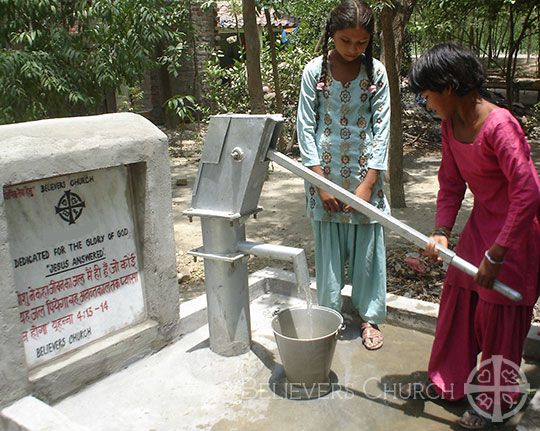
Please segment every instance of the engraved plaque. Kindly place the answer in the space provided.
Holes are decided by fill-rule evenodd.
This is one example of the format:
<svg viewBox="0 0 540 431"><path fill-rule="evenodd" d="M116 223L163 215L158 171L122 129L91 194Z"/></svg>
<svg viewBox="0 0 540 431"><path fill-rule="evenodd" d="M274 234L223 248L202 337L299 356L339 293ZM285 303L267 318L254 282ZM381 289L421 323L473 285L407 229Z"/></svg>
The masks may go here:
<svg viewBox="0 0 540 431"><path fill-rule="evenodd" d="M4 187L3 192L8 229L9 245L16 288L23 339L28 367L33 367L142 320L145 316L144 296L137 249L137 237L132 208L132 197L127 167L120 166L39 180Z"/></svg>

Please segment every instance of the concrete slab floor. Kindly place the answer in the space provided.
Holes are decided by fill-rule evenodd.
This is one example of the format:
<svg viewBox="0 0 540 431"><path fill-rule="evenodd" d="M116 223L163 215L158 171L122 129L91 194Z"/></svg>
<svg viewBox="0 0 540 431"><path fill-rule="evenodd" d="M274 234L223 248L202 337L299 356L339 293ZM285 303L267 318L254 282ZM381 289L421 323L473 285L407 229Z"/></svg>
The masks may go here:
<svg viewBox="0 0 540 431"><path fill-rule="evenodd" d="M397 395L399 383L410 381L411 373L418 372L424 377L433 336L389 325L382 325L386 343L381 350L371 352L362 347L357 322L350 322L337 344L332 366L335 377L334 391L323 397L311 400L293 400L284 398L271 389L271 383L283 381L283 372L270 323L275 311L304 303L298 298L266 293L251 303L253 343L252 351L237 357L224 358L211 352L208 346L208 327L204 326L148 358L133 364L119 373L108 377L52 406L74 422L93 430L105 431L238 430L395 430L405 431L458 429L454 423L465 407L463 403L441 403L400 400ZM524 363L522 367L532 388L538 388L540 381L540 363ZM514 429L519 415L495 429Z"/></svg>

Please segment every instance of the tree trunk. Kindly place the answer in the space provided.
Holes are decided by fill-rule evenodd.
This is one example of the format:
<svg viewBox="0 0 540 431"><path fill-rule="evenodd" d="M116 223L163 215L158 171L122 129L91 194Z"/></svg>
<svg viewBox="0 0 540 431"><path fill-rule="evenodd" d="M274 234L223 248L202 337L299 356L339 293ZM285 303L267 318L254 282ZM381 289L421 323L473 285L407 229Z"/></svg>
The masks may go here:
<svg viewBox="0 0 540 431"><path fill-rule="evenodd" d="M477 33L476 41L475 41L477 49L477 55L480 56L481 56L482 52L482 37L484 33L484 28L487 20L483 19L481 24L480 29Z"/></svg>
<svg viewBox="0 0 540 431"><path fill-rule="evenodd" d="M508 42L508 49L505 64L506 62L505 69L506 95L506 97L509 109L512 110L513 98L513 92L514 88L513 83L513 76L512 72L513 66L514 49L515 44L514 37L514 16L512 7L510 7L508 22L509 35Z"/></svg>
<svg viewBox="0 0 540 431"><path fill-rule="evenodd" d="M540 78L540 31L538 31L537 36L538 34L537 43L537 77ZM537 15L537 22L540 22L540 8L538 8Z"/></svg>
<svg viewBox="0 0 540 431"><path fill-rule="evenodd" d="M413 12L416 0L400 0L399 2L395 2L393 24L395 52L396 58L396 68L399 74L401 70L405 41L405 30L408 23Z"/></svg>
<svg viewBox="0 0 540 431"><path fill-rule="evenodd" d="M532 28L529 28L527 34L527 56L526 61L528 65L529 62L531 57L532 47Z"/></svg>
<svg viewBox="0 0 540 431"><path fill-rule="evenodd" d="M190 1L189 8L189 20L190 26L189 31L191 35L192 55L193 78L192 85L193 91L193 95L197 101L201 101L201 94L199 86L198 54L197 51L197 36L194 24L193 13L193 6ZM168 87L170 92L170 82L168 82Z"/></svg>
<svg viewBox="0 0 540 431"><path fill-rule="evenodd" d="M474 36L474 32L475 30L473 25L471 25L469 29L468 36L468 46L469 46L471 50L475 51L474 44L475 37Z"/></svg>
<svg viewBox="0 0 540 431"><path fill-rule="evenodd" d="M104 109L105 113L113 113L117 112L117 108L116 93L115 89L108 89L104 91Z"/></svg>
<svg viewBox="0 0 540 431"><path fill-rule="evenodd" d="M390 183L390 195L391 207L396 208L401 208L406 207L403 183L403 146L400 83L396 59L396 47L394 41L393 21L394 15L394 10L388 6L384 6L381 15L384 58L383 58L388 76L390 92L391 115L389 161Z"/></svg>
<svg viewBox="0 0 540 431"><path fill-rule="evenodd" d="M488 28L487 50L487 66L489 66L492 62L494 57L493 55L494 51L493 44L493 39L494 27L496 26L496 22L494 23L490 18L490 24Z"/></svg>
<svg viewBox="0 0 540 431"><path fill-rule="evenodd" d="M526 34L526 32L532 25L531 16L534 10L534 6L530 6L530 9L526 13L525 18L521 24L518 36L514 39L514 31L517 19L512 6L510 6L509 21L508 55L506 61L506 69L505 73L506 83L507 100L509 105L509 109L512 110L512 104L514 100L514 80L516 69L516 61L520 46Z"/></svg>
<svg viewBox="0 0 540 431"><path fill-rule="evenodd" d="M260 46L258 29L256 19L256 9L255 0L242 0L242 6L244 25L244 29L246 48L246 64L248 79L248 91L250 102L250 110L252 114L263 114L266 112L264 104L260 62Z"/></svg>
<svg viewBox="0 0 540 431"><path fill-rule="evenodd" d="M272 25L270 12L268 8L264 8L265 15L270 49L273 77L274 88L276 96L276 107L278 113L283 113L283 100L281 92L281 88L279 74L277 56L275 38Z"/></svg>
<svg viewBox="0 0 540 431"><path fill-rule="evenodd" d="M160 109L164 117L165 125L170 128L176 127L178 124L178 119L169 111L163 108L163 107L167 100L171 98L173 95L171 87L170 76L166 66L160 66L158 71L159 77L159 82L161 98L161 102ZM194 79L196 79L197 74L195 73Z"/></svg>
<svg viewBox="0 0 540 431"><path fill-rule="evenodd" d="M271 57L273 76L274 89L276 100L276 106L277 112L283 114L283 98L282 98L280 81L277 57L275 38L272 25L270 11L267 7L264 10L265 14ZM278 151L284 152L287 145L283 134L280 134L278 145Z"/></svg>

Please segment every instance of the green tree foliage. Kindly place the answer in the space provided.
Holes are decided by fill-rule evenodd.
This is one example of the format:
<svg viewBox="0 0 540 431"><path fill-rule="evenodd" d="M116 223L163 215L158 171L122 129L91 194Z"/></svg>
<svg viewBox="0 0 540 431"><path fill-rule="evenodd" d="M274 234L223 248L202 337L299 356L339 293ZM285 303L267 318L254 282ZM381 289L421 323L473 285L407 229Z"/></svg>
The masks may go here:
<svg viewBox="0 0 540 431"><path fill-rule="evenodd" d="M299 0L294 2L275 0L268 0L257 3L262 7L270 7L279 15L287 15L299 18L299 26L298 33L290 34L287 45L282 45L277 37L277 53L278 67L285 124L284 134L288 140L293 138L299 91L302 71L306 63L317 54L316 50L323 32L326 19L330 10L336 5L336 0L322 0L315 2L307 0ZM210 113L240 112L245 113L249 111L249 102L247 90L247 77L245 65L242 61L235 60L233 66L225 68L219 66L219 60L220 52L216 52L206 67L206 80L205 85L209 90L207 96L210 103ZM263 82L265 107L268 113L278 112L277 101L275 92L269 43L266 34L263 42L261 54L261 73ZM242 60L246 56L241 54Z"/></svg>
<svg viewBox="0 0 540 431"><path fill-rule="evenodd" d="M492 61L500 55L504 55L508 49L510 13L513 13L516 24L514 30L516 38L524 25L531 28L537 34L539 30L539 24L537 20L527 19L531 10L539 8L537 0L418 0L409 28L413 35L416 51L420 52L436 43L448 40L458 41L468 46L476 52ZM532 14L533 19L538 15Z"/></svg>
<svg viewBox="0 0 540 431"><path fill-rule="evenodd" d="M411 29L413 33L415 52L419 53L426 48L436 43L447 40L458 41L472 49L480 57L484 58L488 67L493 68L498 75L503 76L506 83L507 104L512 107L517 56L519 52L524 50L526 37L529 36L527 50L535 49L539 53L538 38L532 39L533 34L538 35L540 29L538 0L418 0L417 12L413 18Z"/></svg>
<svg viewBox="0 0 540 431"><path fill-rule="evenodd" d="M157 0L0 0L0 123L6 123L92 112L101 104L105 91L113 91L123 84L130 86L137 84L142 78L144 72L162 63L168 65L171 72L175 72L174 66L182 54L184 34L177 30L184 28L186 8L184 0L161 1Z"/></svg>
<svg viewBox="0 0 540 431"><path fill-rule="evenodd" d="M247 89L247 76L245 66L242 61L236 60L231 67L219 67L219 60L220 52L216 52L206 67L205 87L209 89L207 95L210 105L210 113L214 114L231 112L244 113L249 112L249 99ZM277 48L278 66L283 102L283 113L286 125L285 132L289 139L292 135L298 100L302 70L305 64L313 57L313 53L305 48L298 36L292 35L287 45L278 44ZM261 73L264 91L264 101L267 113L277 113L275 89L273 85L273 75L269 45L265 40L261 54Z"/></svg>
<svg viewBox="0 0 540 431"><path fill-rule="evenodd" d="M333 0L322 0L318 1L300 0L301 1L287 2L285 11L292 16L298 17L299 21L299 28L297 36L298 43L313 53L317 51L320 40L323 34L327 17L332 8L336 6L337 1Z"/></svg>

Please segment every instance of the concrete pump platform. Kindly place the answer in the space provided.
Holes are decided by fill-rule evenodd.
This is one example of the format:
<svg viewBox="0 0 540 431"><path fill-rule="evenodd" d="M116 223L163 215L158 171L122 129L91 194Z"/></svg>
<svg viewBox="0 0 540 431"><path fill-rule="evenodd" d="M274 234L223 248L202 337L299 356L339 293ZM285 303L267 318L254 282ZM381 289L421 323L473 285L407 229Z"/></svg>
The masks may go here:
<svg viewBox="0 0 540 431"><path fill-rule="evenodd" d="M409 299L404 306L403 298L389 297L389 323L382 326L386 342L379 351L367 351L361 344L358 320L345 312L347 326L338 341L332 365L332 392L321 398L303 401L292 391L287 398L283 395L284 375L271 326L272 317L278 310L306 303L294 293L293 274L267 268L250 276L252 337L251 352L235 357L221 357L209 350L208 327L205 323L205 298L200 297L181 306L182 326L185 333L178 341L114 374L51 406L31 397L24 398L2 412L11 422L11 430L88 430L111 431L231 430L278 430L299 429L322 430L381 430L398 429L402 431L458 429L455 422L466 406L464 402L458 403L404 400L399 397L399 384L412 380L410 375L416 373L416 379L424 377L433 336L428 333L433 328L436 312L429 304ZM533 416L538 413L538 394L525 412L521 412L496 429L539 430L540 423ZM540 384L540 363L525 359L522 368L533 390ZM418 327L422 332L406 327ZM345 309L348 302L345 295Z"/></svg>

